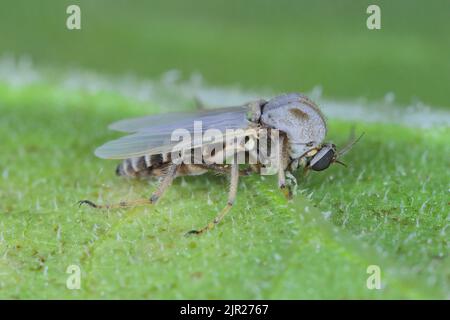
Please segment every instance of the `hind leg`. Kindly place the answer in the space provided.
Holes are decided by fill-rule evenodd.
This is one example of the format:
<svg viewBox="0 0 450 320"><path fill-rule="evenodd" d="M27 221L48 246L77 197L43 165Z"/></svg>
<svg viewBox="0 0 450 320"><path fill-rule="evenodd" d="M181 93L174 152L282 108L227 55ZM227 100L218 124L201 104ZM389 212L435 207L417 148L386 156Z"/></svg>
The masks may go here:
<svg viewBox="0 0 450 320"><path fill-rule="evenodd" d="M116 204L112 204L98 205L93 202L89 200L84 200L77 202L81 205L85 204L91 207L99 209L110 209L131 207L143 205L155 204L164 193L168 187L169 187L176 176L177 170L179 166L175 164L171 164L168 168L165 174L156 191L152 194L150 198L146 199L139 199L131 201L125 202L120 202Z"/></svg>

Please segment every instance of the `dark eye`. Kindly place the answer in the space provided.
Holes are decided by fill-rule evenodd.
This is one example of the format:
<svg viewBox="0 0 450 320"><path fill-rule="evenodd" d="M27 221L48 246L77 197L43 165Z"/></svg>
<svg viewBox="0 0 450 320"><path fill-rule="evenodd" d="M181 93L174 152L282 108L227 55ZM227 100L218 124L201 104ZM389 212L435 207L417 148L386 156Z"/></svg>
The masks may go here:
<svg viewBox="0 0 450 320"><path fill-rule="evenodd" d="M335 153L333 149L328 149L323 148L314 156L310 163L310 167L315 171L321 171L328 168L333 161Z"/></svg>

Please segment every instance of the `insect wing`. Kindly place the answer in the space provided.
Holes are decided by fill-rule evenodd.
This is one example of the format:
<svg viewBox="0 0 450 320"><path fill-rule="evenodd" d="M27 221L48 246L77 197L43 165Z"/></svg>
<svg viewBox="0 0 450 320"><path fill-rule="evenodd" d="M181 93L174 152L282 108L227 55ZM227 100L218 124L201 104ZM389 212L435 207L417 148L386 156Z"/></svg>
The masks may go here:
<svg viewBox="0 0 450 320"><path fill-rule="evenodd" d="M198 112L170 113L153 115L142 117L120 120L109 125L109 129L117 131L133 133L135 132L144 131L148 132L153 131L161 133L161 129L166 128L171 131L175 128L179 128L181 127L186 128L193 124L194 121L207 121L220 115L225 118L233 116L235 121L240 117L241 113L245 115L247 111L248 107L244 106L238 107L231 107L216 109L206 110Z"/></svg>
<svg viewBox="0 0 450 320"><path fill-rule="evenodd" d="M227 129L242 129L232 135L227 135L227 139L248 134L247 130L250 123L247 119L248 106L240 106L242 107L226 108L202 112L195 114L174 114L170 115L154 116L125 120L114 123L109 127L117 130L129 132L134 132L133 134L108 142L96 150L95 153L99 158L118 159L123 159L163 153L167 153L178 150L198 147L205 144L217 142L218 138L225 139L221 134L225 135ZM172 133L178 129L186 129L191 135L192 140L183 144L178 141L172 141ZM218 129L217 134L211 136L211 140L206 143L200 138L207 129ZM194 121L200 121L201 124L200 135L192 135L194 132Z"/></svg>

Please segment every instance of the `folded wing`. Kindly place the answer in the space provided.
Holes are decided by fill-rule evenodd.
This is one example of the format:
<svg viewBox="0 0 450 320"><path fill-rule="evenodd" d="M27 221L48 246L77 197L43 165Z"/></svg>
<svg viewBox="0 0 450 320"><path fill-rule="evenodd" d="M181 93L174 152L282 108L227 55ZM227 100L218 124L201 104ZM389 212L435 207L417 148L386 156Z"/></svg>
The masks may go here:
<svg viewBox="0 0 450 320"><path fill-rule="evenodd" d="M177 113L151 116L124 120L114 123L109 127L115 130L132 133L133 134L111 141L96 149L95 153L99 158L118 159L123 159L155 154L166 153L189 147L189 145L183 145L178 141L172 141L172 133L177 129L185 129L190 132L192 137L191 146L198 147L205 143L193 135L194 129L194 122L198 120L197 129L201 123L201 136L207 129L217 129L224 134L227 129L247 129L250 123L247 119L248 106L217 109L195 113ZM214 135L210 143L217 141ZM242 135L242 131L234 135Z"/></svg>

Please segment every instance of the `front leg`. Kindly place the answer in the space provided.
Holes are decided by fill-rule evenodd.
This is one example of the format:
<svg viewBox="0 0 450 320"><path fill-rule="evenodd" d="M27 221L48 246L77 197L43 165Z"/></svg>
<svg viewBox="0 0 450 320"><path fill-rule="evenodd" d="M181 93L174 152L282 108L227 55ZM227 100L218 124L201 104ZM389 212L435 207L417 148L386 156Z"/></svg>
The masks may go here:
<svg viewBox="0 0 450 320"><path fill-rule="evenodd" d="M288 151L287 140L283 135L280 135L279 140L279 150L278 173L278 186L284 195L287 200L292 200L292 192L290 186L286 182L286 176L285 172L289 159Z"/></svg>
<svg viewBox="0 0 450 320"><path fill-rule="evenodd" d="M278 186L279 188L282 192L287 200L291 200L292 198L292 191L290 187L291 186L286 183L286 177L285 172L281 167L278 173Z"/></svg>

